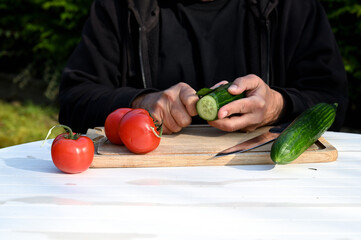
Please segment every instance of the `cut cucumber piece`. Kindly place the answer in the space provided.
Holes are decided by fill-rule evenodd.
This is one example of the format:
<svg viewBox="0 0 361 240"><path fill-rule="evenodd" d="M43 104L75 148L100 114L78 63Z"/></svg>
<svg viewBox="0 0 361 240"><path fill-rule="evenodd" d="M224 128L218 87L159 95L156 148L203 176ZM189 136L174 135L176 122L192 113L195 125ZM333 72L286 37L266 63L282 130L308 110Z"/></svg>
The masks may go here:
<svg viewBox="0 0 361 240"><path fill-rule="evenodd" d="M215 120L217 118L218 110L217 103L214 97L207 95L203 97L197 102L196 108L199 116L203 119L209 121Z"/></svg>
<svg viewBox="0 0 361 240"><path fill-rule="evenodd" d="M203 119L207 121L212 121L217 119L218 117L218 112L221 107L235 100L236 100L240 99L244 97L244 93L237 95L233 95L228 92L228 88L233 83L228 83L226 84L221 86L217 88L213 91L211 91L207 94L203 96L199 96L201 97L199 101L197 102L196 107L199 116Z"/></svg>

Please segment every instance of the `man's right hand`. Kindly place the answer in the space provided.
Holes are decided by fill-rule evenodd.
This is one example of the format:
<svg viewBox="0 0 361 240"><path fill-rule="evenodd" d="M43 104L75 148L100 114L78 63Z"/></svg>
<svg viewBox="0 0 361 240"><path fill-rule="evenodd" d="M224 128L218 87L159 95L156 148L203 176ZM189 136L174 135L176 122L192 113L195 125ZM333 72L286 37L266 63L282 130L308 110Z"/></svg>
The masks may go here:
<svg viewBox="0 0 361 240"><path fill-rule="evenodd" d="M196 103L199 99L197 95L195 90L185 83L181 82L163 91L145 94L138 97L132 102L132 108L143 108L149 111L156 120L163 123L163 134L169 134L180 131L183 128L191 124L192 119L191 117L197 115L196 107Z"/></svg>

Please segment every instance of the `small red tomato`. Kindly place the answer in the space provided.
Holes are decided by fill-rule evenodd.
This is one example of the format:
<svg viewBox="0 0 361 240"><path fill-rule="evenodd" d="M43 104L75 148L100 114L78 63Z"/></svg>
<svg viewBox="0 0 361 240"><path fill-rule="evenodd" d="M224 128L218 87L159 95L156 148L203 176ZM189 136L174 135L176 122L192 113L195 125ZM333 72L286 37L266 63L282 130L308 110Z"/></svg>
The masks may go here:
<svg viewBox="0 0 361 240"><path fill-rule="evenodd" d="M105 134L108 139L111 143L116 144L122 145L123 144L120 138L118 133L119 131L119 125L120 121L125 114L131 110L133 109L129 108L119 108L114 111L108 115L105 121L104 128Z"/></svg>
<svg viewBox="0 0 361 240"><path fill-rule="evenodd" d="M51 149L51 153L52 159L56 167L60 170L66 173L79 173L84 171L88 169L91 164L93 160L94 154L94 145L92 141L89 137L83 136L79 136L78 134L74 134L71 129L63 125L59 125L69 130L70 129L69 133L59 134L53 141Z"/></svg>
<svg viewBox="0 0 361 240"><path fill-rule="evenodd" d="M157 127L153 119L146 110L142 109L135 109L125 114L120 122L119 135L122 141L127 148L129 150L134 153L143 154L152 151L157 148L160 143L161 137L161 128Z"/></svg>

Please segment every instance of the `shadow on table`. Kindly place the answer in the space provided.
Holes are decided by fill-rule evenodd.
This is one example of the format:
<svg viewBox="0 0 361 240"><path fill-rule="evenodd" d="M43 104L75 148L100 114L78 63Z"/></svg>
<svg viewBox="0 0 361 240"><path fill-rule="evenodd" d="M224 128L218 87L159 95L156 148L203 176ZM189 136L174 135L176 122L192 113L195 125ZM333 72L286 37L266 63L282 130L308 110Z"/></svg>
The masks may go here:
<svg viewBox="0 0 361 240"><path fill-rule="evenodd" d="M41 159L34 158L34 157L29 156L26 158L10 158L4 159L5 164L10 167L23 170L30 171L38 172L51 173L61 173L61 171L56 168L54 164L50 161Z"/></svg>
<svg viewBox="0 0 361 240"><path fill-rule="evenodd" d="M249 171L266 171L271 170L275 168L275 165L273 164L265 164L263 165L226 165L229 167L235 168L240 170Z"/></svg>

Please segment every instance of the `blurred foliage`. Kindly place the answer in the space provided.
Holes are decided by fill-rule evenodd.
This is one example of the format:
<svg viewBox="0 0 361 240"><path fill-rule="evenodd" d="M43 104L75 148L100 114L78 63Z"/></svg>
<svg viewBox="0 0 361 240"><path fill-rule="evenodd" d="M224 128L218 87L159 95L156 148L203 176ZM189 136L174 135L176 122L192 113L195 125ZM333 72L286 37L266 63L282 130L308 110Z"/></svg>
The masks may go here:
<svg viewBox="0 0 361 240"><path fill-rule="evenodd" d="M53 107L41 107L28 102L23 104L19 102L8 103L0 100L0 148L23 143L45 139L48 131L51 127L58 124L57 120L57 109ZM50 138L54 138L56 135L65 131L60 128L56 128L50 136Z"/></svg>
<svg viewBox="0 0 361 240"><path fill-rule="evenodd" d="M361 42L361 4L359 0L321 0L321 2L325 8L331 25L339 46L343 58L349 81L349 91L351 103L350 108L357 108L361 111L361 49L359 46Z"/></svg>
<svg viewBox="0 0 361 240"><path fill-rule="evenodd" d="M92 0L1 0L0 5L0 71L4 73L17 73L13 83L25 86L35 79L40 82L46 87L45 94L48 98L53 99L57 96L57 89L62 69L67 59L80 39L81 30L87 16Z"/></svg>

